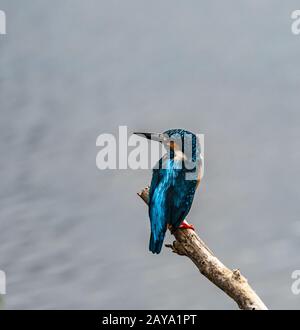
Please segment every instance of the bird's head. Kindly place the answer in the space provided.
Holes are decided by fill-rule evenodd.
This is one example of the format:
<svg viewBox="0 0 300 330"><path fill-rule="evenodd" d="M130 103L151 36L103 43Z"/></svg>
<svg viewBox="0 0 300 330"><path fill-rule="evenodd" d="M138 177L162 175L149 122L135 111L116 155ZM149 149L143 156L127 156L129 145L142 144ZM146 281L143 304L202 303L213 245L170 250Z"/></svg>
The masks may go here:
<svg viewBox="0 0 300 330"><path fill-rule="evenodd" d="M182 129L171 129L161 133L133 133L153 141L157 141L161 143L168 149L175 152L182 152L189 160L195 161L200 158L200 144L197 136L193 133L189 131Z"/></svg>

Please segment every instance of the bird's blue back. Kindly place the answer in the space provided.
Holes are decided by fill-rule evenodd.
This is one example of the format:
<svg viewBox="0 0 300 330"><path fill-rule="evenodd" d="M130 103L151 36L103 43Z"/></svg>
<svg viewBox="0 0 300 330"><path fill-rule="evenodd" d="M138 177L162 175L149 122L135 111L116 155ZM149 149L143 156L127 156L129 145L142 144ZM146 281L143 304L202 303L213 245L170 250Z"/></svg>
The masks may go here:
<svg viewBox="0 0 300 330"><path fill-rule="evenodd" d="M164 165L162 168L163 160L162 158L159 162L159 166L153 170L152 182L151 182L149 198L149 213L151 225L151 232L149 248L153 253L159 253L161 250L168 224L172 225L173 229L177 228L185 218L190 210L194 197L197 185L197 179L187 180L186 174L189 170L184 167L181 161L176 160L174 157L168 157L165 161ZM200 147L193 134L193 155L195 163L200 160ZM192 133L181 130L173 130L165 132L170 136L177 134L181 136ZM196 172L198 167L194 168Z"/></svg>

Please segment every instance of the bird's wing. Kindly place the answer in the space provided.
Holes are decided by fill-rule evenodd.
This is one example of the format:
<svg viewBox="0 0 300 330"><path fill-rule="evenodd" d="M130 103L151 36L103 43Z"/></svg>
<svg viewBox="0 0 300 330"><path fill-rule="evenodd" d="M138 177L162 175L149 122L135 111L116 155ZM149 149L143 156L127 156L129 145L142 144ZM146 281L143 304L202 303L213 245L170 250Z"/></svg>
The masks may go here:
<svg viewBox="0 0 300 330"><path fill-rule="evenodd" d="M175 228L179 227L182 222L186 217L189 212L193 202L194 196L196 190L197 182L196 180L187 180L184 171L175 171L174 183L171 187L168 195L169 201L170 217L168 222Z"/></svg>
<svg viewBox="0 0 300 330"><path fill-rule="evenodd" d="M149 245L149 249L154 253L159 253L162 247L163 242L165 234L167 227L167 223L169 216L168 192L165 185L160 184L162 179L163 174L162 170L154 169L153 174L149 196L149 214L151 226L151 233Z"/></svg>
<svg viewBox="0 0 300 330"><path fill-rule="evenodd" d="M159 169L153 169L152 178L150 186L149 197L149 206L151 203L151 201L153 197L153 194L155 190L161 179L161 175Z"/></svg>
<svg viewBox="0 0 300 330"><path fill-rule="evenodd" d="M151 225L151 234L149 248L153 253L159 253L161 249L167 227L167 224L171 224L175 230L185 218L190 210L192 204L197 183L197 180L187 180L184 171L173 169L171 171L165 170L154 170L150 189L149 200L149 213Z"/></svg>

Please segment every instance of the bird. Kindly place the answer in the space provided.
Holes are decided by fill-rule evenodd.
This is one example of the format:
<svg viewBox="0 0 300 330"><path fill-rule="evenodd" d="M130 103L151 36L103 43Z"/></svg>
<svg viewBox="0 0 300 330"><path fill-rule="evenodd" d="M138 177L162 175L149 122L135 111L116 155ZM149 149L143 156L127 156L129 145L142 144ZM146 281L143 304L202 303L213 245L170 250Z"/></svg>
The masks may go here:
<svg viewBox="0 0 300 330"><path fill-rule="evenodd" d="M199 185L200 181L202 162L201 149L198 137L192 132L182 129L170 129L162 133L144 133L138 132L134 133L149 140L161 142L167 151L154 167L152 173L152 178L149 193L149 211L151 234L150 233L149 250L154 254L159 254L161 251L166 231L169 227L173 233L179 228L194 229L194 226L188 223L185 219L191 208L194 198L195 193Z"/></svg>

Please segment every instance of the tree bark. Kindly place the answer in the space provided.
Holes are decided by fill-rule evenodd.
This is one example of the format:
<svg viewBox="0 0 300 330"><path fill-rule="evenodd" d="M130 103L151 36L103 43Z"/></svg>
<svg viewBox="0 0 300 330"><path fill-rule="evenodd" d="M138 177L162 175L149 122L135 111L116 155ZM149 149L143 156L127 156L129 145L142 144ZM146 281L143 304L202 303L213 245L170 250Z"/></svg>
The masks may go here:
<svg viewBox="0 0 300 330"><path fill-rule="evenodd" d="M202 274L232 298L238 305L240 309L247 310L268 310L265 305L248 283L247 279L242 275L238 269L234 270L231 270L224 265L212 252L193 230L189 229L178 229L173 232L171 227L170 230L176 239L171 246L167 244L166 247L171 248L174 253L190 258ZM149 194L149 187L147 187L137 194L148 204Z"/></svg>

